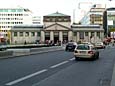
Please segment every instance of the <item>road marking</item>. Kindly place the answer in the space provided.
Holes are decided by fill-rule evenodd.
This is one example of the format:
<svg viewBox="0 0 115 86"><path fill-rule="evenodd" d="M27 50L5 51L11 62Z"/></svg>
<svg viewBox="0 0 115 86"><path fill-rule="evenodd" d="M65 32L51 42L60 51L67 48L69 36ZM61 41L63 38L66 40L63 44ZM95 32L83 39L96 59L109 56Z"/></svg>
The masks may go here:
<svg viewBox="0 0 115 86"><path fill-rule="evenodd" d="M68 59L71 61L75 60L75 58L71 58L73 59Z"/></svg>
<svg viewBox="0 0 115 86"><path fill-rule="evenodd" d="M26 76L13 81L5 84L6 85L11 86L9 85L13 85L17 83L27 79L40 74L49 70L45 69L43 69L43 70L36 72L32 74Z"/></svg>
<svg viewBox="0 0 115 86"><path fill-rule="evenodd" d="M62 62L58 64L52 66L49 68L55 68L68 62L70 61L65 61L63 62Z"/></svg>

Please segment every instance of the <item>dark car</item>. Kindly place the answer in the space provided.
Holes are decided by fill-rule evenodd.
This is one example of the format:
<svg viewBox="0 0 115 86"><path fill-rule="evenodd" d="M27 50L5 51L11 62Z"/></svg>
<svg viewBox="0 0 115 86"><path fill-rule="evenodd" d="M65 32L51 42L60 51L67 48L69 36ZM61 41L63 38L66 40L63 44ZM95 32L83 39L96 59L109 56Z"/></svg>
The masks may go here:
<svg viewBox="0 0 115 86"><path fill-rule="evenodd" d="M7 48L8 47L4 44L0 44L0 51L6 50Z"/></svg>
<svg viewBox="0 0 115 86"><path fill-rule="evenodd" d="M76 49L77 43L75 42L69 42L66 44L65 51L74 51L75 47Z"/></svg>

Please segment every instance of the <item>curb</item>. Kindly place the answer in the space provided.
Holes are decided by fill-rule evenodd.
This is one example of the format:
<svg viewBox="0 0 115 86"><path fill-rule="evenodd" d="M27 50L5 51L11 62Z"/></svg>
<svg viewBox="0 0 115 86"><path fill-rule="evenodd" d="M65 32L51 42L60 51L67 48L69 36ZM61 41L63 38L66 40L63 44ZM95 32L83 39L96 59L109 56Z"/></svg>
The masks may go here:
<svg viewBox="0 0 115 86"><path fill-rule="evenodd" d="M33 55L38 54L46 53L50 52L54 52L64 50L62 49L55 49L53 50L43 51L28 53L30 54L25 54L12 56L4 56L0 58L1 59L6 59L18 57L25 56Z"/></svg>

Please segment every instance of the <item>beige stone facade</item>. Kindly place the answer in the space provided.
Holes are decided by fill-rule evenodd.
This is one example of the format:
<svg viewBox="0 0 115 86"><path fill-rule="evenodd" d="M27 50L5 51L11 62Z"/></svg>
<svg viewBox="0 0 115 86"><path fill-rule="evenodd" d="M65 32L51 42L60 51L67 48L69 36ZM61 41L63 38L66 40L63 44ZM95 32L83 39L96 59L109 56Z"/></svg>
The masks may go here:
<svg viewBox="0 0 115 86"><path fill-rule="evenodd" d="M76 42L81 41L90 41L90 42L94 40L101 41L103 40L104 36L104 32L103 28L99 25L71 25L71 17L67 15L66 15L56 12L56 13L48 15L43 17L44 19L43 21L44 25L40 26L41 25L37 26L23 26L13 27L11 30L12 35L11 38L12 43L18 42L19 43L24 43L25 41L29 43L35 43L36 40L38 40L42 42L43 43L45 43L45 41L51 41L55 43L59 42L59 41L63 43L63 42L74 41Z"/></svg>

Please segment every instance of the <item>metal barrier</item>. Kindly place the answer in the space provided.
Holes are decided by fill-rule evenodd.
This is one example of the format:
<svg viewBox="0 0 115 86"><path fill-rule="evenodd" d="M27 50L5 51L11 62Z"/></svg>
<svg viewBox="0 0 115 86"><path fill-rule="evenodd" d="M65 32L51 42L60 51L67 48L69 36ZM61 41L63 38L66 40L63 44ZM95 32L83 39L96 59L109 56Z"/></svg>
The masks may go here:
<svg viewBox="0 0 115 86"><path fill-rule="evenodd" d="M3 58L10 56L14 55L13 54L13 51L0 51L0 58L2 58L5 57Z"/></svg>
<svg viewBox="0 0 115 86"><path fill-rule="evenodd" d="M47 52L61 50L62 50L64 49L60 46L52 46L54 47L49 47L35 48L21 49L9 49L6 51L4 51L0 52L0 57L2 58L6 57L4 58L8 57L7 58L18 56L26 55L35 54Z"/></svg>

